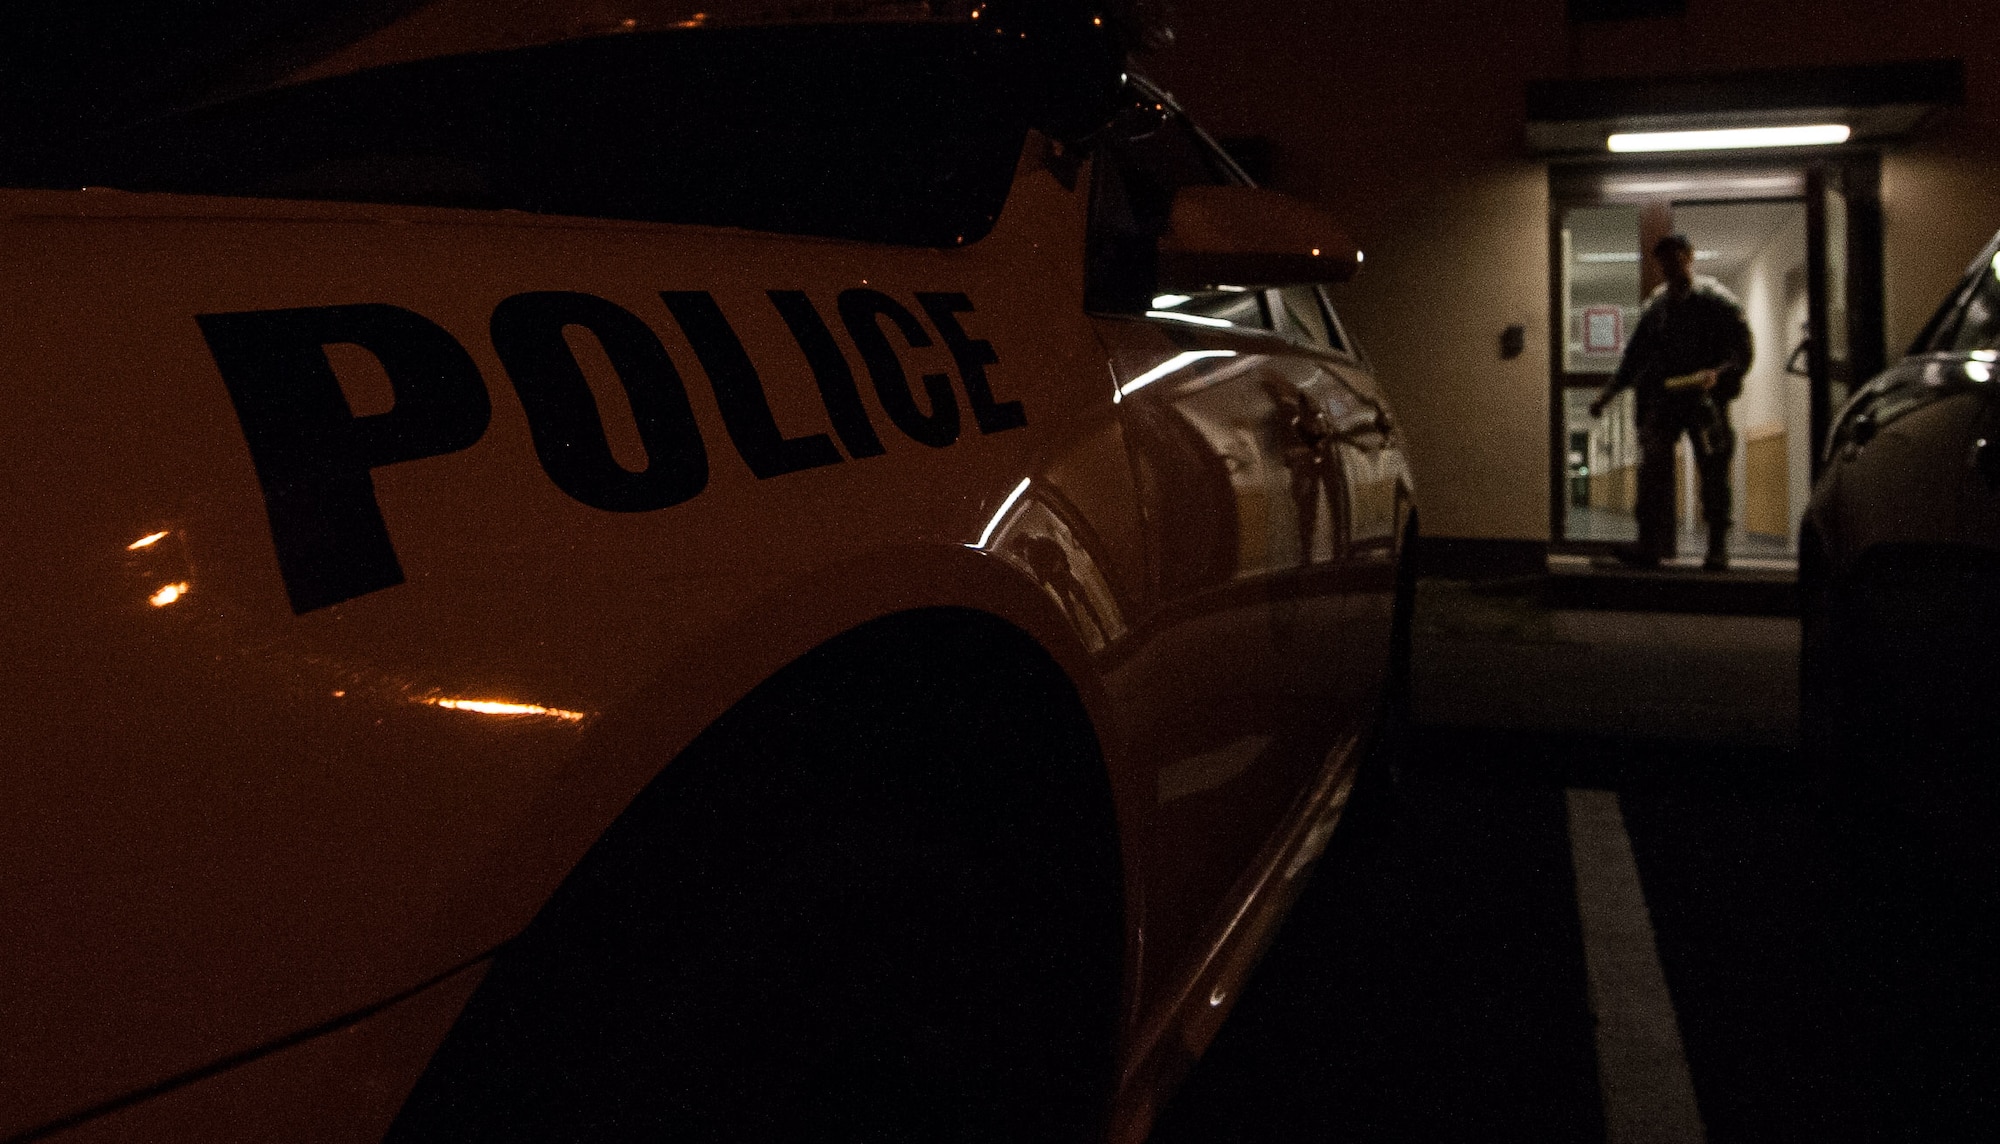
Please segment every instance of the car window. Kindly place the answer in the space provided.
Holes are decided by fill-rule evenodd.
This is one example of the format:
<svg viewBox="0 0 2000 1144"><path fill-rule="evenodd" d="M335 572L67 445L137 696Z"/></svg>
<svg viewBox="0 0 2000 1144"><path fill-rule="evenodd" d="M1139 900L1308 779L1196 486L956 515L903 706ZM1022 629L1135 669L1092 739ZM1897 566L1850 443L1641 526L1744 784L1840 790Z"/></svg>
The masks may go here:
<svg viewBox="0 0 2000 1144"><path fill-rule="evenodd" d="M1157 113L1140 127L1113 134L1094 154L1086 305L1092 312L1138 314L1201 325L1271 329L1273 323L1259 292L1239 288L1172 294L1156 292L1158 240L1167 230L1174 193L1185 186L1234 184L1242 180L1231 164L1175 109L1135 92L1135 97Z"/></svg>
<svg viewBox="0 0 2000 1144"><path fill-rule="evenodd" d="M1323 311L1327 318L1334 349L1346 353L1366 366L1368 360L1365 351L1355 340L1353 334L1345 326L1336 309L1332 306L1327 287L1323 285L1316 288L1322 303Z"/></svg>
<svg viewBox="0 0 2000 1144"><path fill-rule="evenodd" d="M713 225L945 248L975 241L990 230L1004 203L1026 134L1029 102L1003 56L974 30L934 25L858 24L811 27L715 29L606 37L393 66L253 96L138 125L27 159L0 156L0 176L14 185L398 203Z"/></svg>
<svg viewBox="0 0 2000 1144"><path fill-rule="evenodd" d="M1996 254L1992 265L1981 270L1963 291L1955 307L1928 348L1935 352L1964 352L1973 350L2000 348L2000 254Z"/></svg>
<svg viewBox="0 0 2000 1144"><path fill-rule="evenodd" d="M1323 310L1317 288L1308 285L1281 288L1272 292L1276 300L1275 307L1279 332L1312 345L1327 349L1342 348Z"/></svg>
<svg viewBox="0 0 2000 1144"><path fill-rule="evenodd" d="M1272 324L1261 292L1239 288L1232 290L1198 291L1192 293L1155 295L1146 313L1149 317L1213 326L1237 326L1253 328L1271 328Z"/></svg>

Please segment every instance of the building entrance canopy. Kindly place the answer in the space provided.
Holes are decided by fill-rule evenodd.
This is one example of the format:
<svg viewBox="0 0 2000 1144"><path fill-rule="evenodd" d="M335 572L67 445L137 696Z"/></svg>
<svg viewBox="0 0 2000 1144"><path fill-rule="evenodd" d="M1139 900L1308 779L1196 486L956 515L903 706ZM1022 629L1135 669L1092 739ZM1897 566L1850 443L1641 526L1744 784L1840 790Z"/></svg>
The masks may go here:
<svg viewBox="0 0 2000 1144"><path fill-rule="evenodd" d="M1526 146L1530 153L1555 160L1612 154L1606 144L1612 135L1822 125L1845 125L1850 144L1878 145L1910 136L1941 108L1963 103L1963 66L1958 60L1929 60L1871 65L1649 78L1531 81L1527 86Z"/></svg>

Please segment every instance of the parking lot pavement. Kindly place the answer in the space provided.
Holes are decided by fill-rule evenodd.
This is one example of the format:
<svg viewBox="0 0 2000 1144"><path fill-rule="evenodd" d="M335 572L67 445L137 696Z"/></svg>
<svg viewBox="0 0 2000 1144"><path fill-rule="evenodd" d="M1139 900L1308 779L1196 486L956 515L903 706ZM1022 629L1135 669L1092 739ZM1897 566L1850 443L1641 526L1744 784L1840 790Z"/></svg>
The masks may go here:
<svg viewBox="0 0 2000 1144"><path fill-rule="evenodd" d="M1551 609L1532 591L1495 591L1447 581L1425 581L1420 589L1413 685L1418 719L1433 724L1782 747L1794 747L1798 741L1797 619L1784 617Z"/></svg>
<svg viewBox="0 0 2000 1144"><path fill-rule="evenodd" d="M1974 1140L1998 1121L1990 1101L2000 1009L1993 992L1992 900L1894 838L1864 846L1823 811L1797 747L1794 628L1788 619L1549 611L1532 599L1427 582L1421 595L1415 686L1419 723L1400 782L1364 792L1228 1024L1155 1130L1154 1141ZM1623 833L1632 884L1607 895L1601 864L1620 853L1604 822ZM1650 931L1657 996L1647 1001L1646 972L1606 975L1604 959L1645 962L1641 931ZM1675 1064L1660 1046L1675 1045L1695 1107L1679 1120L1656 1110L1673 1105ZM1579 805L1595 816L1597 835L1577 830Z"/></svg>
<svg viewBox="0 0 2000 1144"><path fill-rule="evenodd" d="M1153 1135L1158 1144L1321 1140L1523 1139L1579 1141L1601 1140L1591 1036L1560 791L1514 784L1448 781L1413 772L1392 798L1381 788L1360 794L1310 886L1214 1045Z"/></svg>

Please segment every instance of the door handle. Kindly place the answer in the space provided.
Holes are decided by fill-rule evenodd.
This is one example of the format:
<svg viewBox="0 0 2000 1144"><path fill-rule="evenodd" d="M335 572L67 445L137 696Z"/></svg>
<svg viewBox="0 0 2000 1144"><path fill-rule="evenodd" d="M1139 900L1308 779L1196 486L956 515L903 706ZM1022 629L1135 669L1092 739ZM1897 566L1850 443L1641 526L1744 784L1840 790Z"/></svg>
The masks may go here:
<svg viewBox="0 0 2000 1144"><path fill-rule="evenodd" d="M1301 441L1309 447L1317 447L1334 435L1334 428L1330 419L1322 410L1308 406L1293 418L1293 427Z"/></svg>

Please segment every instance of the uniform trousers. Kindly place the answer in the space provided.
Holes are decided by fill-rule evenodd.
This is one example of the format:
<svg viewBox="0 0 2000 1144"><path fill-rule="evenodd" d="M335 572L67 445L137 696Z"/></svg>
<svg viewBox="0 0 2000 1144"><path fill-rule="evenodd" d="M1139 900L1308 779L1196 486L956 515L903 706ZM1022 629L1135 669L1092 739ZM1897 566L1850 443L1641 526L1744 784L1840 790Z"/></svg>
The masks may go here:
<svg viewBox="0 0 2000 1144"><path fill-rule="evenodd" d="M1661 560L1675 555L1677 536L1675 515L1674 458L1676 444L1683 434L1690 438L1699 485L1702 509L1714 548L1714 538L1726 532L1731 522L1732 498L1730 475L1735 439L1724 405L1711 413L1694 403L1670 402L1649 411L1639 426L1640 459L1635 513L1639 529L1638 549Z"/></svg>

